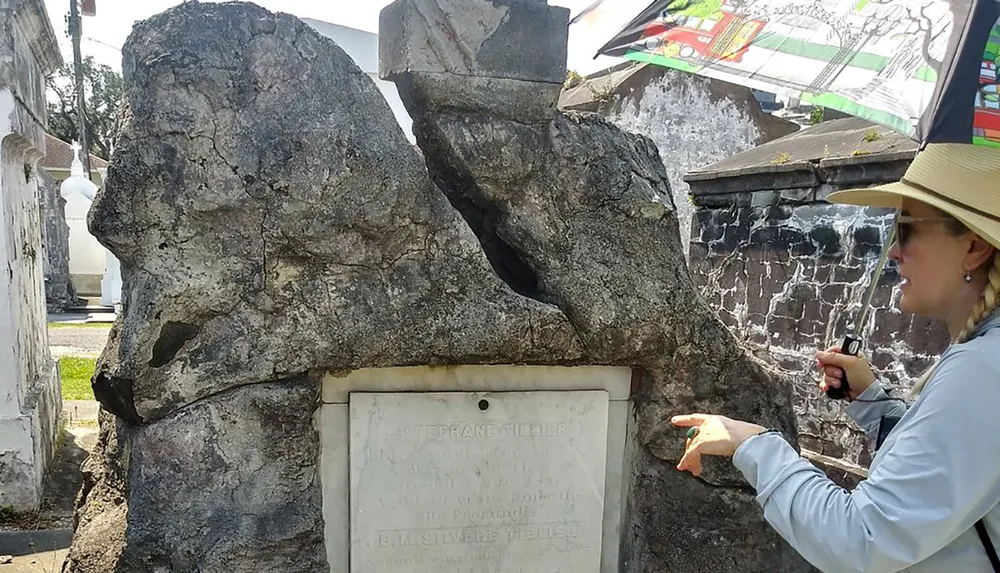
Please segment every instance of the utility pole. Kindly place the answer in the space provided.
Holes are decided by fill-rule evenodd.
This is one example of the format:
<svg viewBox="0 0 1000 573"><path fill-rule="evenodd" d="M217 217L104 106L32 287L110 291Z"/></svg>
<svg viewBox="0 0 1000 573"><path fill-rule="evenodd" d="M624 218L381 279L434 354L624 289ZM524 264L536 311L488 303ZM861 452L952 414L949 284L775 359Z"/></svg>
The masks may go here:
<svg viewBox="0 0 1000 573"><path fill-rule="evenodd" d="M70 10L69 29L72 41L77 102L77 124L79 136L79 142L82 148L83 161L87 179L91 180L91 166L89 148L89 143L87 138L84 83L81 52L82 20L78 7L77 0L70 0Z"/></svg>

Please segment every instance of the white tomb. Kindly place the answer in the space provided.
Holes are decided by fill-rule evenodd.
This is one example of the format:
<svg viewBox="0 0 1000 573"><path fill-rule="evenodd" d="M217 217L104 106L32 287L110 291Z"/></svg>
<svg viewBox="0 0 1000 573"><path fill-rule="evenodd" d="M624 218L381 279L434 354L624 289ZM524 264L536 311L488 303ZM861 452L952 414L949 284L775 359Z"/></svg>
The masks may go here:
<svg viewBox="0 0 1000 573"><path fill-rule="evenodd" d="M74 158L71 164L71 176L63 181L60 188L60 195L67 201L67 205L82 198L88 212L99 188L85 176L82 162L79 157L79 153L82 147L74 140L71 146L74 153ZM121 303L122 280L119 261L107 248L100 247L103 252L104 262L101 284L101 304L105 306L114 306L117 310ZM71 242L85 240L89 243L96 240L86 228L71 237ZM86 249L76 249L80 251L86 251Z"/></svg>

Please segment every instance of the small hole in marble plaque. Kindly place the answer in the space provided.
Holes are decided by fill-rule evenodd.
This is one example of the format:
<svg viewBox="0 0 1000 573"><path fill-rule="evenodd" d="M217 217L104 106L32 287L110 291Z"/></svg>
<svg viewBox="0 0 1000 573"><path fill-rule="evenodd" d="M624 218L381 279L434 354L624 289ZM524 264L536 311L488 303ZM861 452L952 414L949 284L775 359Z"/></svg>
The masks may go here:
<svg viewBox="0 0 1000 573"><path fill-rule="evenodd" d="M487 400L483 399L479 401L478 405L480 410L484 411L488 409L489 407L489 403Z"/></svg>

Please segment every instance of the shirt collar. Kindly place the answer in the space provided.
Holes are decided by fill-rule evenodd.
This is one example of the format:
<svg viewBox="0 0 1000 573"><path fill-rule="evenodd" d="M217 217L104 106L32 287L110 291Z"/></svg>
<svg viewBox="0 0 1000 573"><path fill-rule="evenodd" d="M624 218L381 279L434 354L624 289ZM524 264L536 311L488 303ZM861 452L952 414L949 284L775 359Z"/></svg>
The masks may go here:
<svg viewBox="0 0 1000 573"><path fill-rule="evenodd" d="M990 316L981 322L979 326L975 329L970 339L975 338L984 334L988 331L995 328L1000 328L1000 307L996 308Z"/></svg>

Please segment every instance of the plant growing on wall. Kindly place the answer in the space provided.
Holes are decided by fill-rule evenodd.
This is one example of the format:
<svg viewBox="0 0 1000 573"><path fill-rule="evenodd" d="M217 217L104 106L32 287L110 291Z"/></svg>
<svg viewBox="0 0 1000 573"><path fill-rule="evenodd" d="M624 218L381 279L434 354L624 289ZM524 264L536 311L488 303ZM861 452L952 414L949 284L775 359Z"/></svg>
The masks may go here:
<svg viewBox="0 0 1000 573"><path fill-rule="evenodd" d="M580 74L573 70L568 70L566 79L564 83L564 89L570 89L577 86L581 84L584 78Z"/></svg>
<svg viewBox="0 0 1000 573"><path fill-rule="evenodd" d="M864 142L873 142L881 139L883 137L879 131L873 129L868 131L867 131L864 137Z"/></svg>
<svg viewBox="0 0 1000 573"><path fill-rule="evenodd" d="M773 159L769 162L774 165L781 165L789 163L792 160L791 155L787 152L781 152Z"/></svg>

